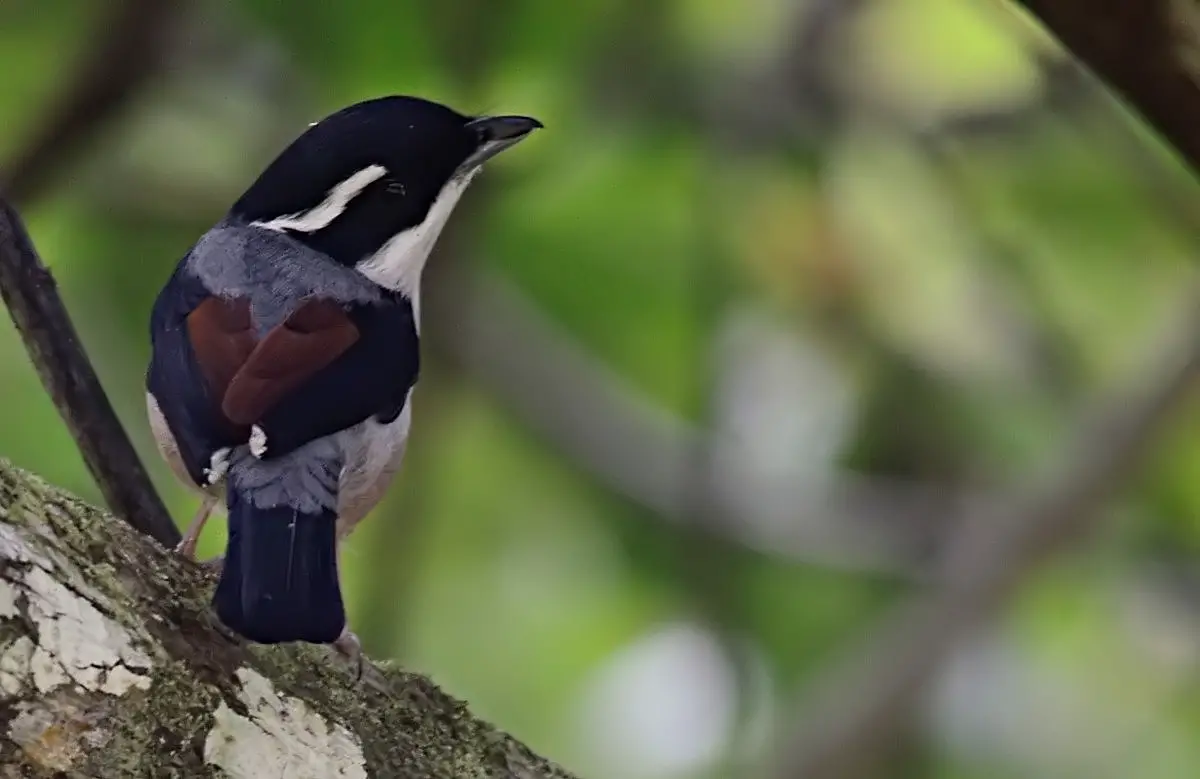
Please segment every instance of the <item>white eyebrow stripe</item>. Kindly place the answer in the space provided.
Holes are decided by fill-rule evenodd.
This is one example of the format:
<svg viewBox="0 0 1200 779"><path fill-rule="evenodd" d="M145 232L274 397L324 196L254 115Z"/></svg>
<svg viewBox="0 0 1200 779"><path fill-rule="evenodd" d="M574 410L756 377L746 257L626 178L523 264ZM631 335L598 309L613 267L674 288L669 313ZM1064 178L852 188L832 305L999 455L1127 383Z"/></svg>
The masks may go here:
<svg viewBox="0 0 1200 779"><path fill-rule="evenodd" d="M373 164L357 172L332 188L322 202L310 210L282 216L266 221L254 221L251 225L275 231L292 230L309 233L325 228L344 212L352 199L358 195L368 186L386 175L388 171L384 166Z"/></svg>

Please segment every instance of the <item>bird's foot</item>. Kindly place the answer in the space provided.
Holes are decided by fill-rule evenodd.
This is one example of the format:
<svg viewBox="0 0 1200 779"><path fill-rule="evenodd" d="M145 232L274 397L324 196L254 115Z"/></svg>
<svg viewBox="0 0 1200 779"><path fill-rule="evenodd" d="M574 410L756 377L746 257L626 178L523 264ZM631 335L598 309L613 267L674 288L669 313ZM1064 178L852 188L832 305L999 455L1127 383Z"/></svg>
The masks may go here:
<svg viewBox="0 0 1200 779"><path fill-rule="evenodd" d="M190 561L195 562L203 569L219 576L223 569L223 556L219 555L210 559L199 561L196 558L196 541L185 537L175 548L175 552Z"/></svg>
<svg viewBox="0 0 1200 779"><path fill-rule="evenodd" d="M175 552L190 561L196 561L196 553L197 539L186 535L176 546L174 549Z"/></svg>
<svg viewBox="0 0 1200 779"><path fill-rule="evenodd" d="M387 676L375 665L365 657L359 638L346 627L339 637L331 645L337 654L350 663L352 675L356 684L362 684L386 696L395 697L396 692Z"/></svg>
<svg viewBox="0 0 1200 779"><path fill-rule="evenodd" d="M337 653L343 657L350 665L352 673L356 682L361 681L365 661L361 643L357 636L347 627L331 645Z"/></svg>

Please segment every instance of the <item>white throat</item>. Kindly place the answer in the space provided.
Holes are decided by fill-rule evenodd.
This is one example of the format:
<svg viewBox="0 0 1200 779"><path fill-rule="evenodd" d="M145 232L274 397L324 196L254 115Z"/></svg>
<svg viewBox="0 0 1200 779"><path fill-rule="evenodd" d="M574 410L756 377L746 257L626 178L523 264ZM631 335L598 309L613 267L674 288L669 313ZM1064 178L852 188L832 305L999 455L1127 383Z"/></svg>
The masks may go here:
<svg viewBox="0 0 1200 779"><path fill-rule="evenodd" d="M440 192L421 223L392 237L380 249L357 264L356 269L374 283L386 289L400 292L410 299L416 307L421 275L430 253L461 196L481 168L476 168L449 181Z"/></svg>

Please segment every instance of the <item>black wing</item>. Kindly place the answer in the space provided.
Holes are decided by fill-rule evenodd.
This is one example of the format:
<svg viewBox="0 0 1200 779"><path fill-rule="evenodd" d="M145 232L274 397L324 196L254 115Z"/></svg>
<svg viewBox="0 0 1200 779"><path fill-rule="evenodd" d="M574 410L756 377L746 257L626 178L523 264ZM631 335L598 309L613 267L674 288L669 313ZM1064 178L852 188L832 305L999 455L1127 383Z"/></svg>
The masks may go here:
<svg viewBox="0 0 1200 779"><path fill-rule="evenodd" d="M250 428L233 425L221 414L219 400L208 383L192 346L187 325L188 317L209 295L202 283L186 271L181 264L155 300L150 328L151 358L146 379L147 390L154 395L190 476L197 485L205 484L204 470L217 450L246 442Z"/></svg>
<svg viewBox="0 0 1200 779"><path fill-rule="evenodd" d="M341 431L373 417L388 422L399 414L419 375L419 344L412 307L401 295L392 295L386 302L352 307L346 312L358 332L357 339L327 366L317 371L273 404L262 417L259 426L266 435L267 447L265 457L277 457L315 439Z"/></svg>

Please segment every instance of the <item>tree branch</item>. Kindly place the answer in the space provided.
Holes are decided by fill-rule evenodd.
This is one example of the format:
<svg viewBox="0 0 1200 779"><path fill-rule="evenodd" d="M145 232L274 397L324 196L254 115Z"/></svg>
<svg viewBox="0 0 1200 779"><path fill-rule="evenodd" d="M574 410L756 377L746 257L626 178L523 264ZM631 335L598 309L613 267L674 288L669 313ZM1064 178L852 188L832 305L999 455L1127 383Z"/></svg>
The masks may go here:
<svg viewBox="0 0 1200 779"><path fill-rule="evenodd" d="M1014 0L1042 22L1071 53L1128 102L1179 152L1195 173L1200 173L1200 5L1192 0Z"/></svg>
<svg viewBox="0 0 1200 779"><path fill-rule="evenodd" d="M56 171L137 93L156 73L170 42L169 32L187 6L186 0L128 0L118 4L100 25L95 45L89 50L40 129L4 172L2 190L11 201L0 198L0 292L41 380L68 427L110 510L167 546L178 542L180 535L107 398L57 290L54 279L40 258L12 202L36 198L44 189Z"/></svg>
<svg viewBox="0 0 1200 779"><path fill-rule="evenodd" d="M110 509L135 528L172 547L181 537L118 419L88 359L70 317L57 292L55 281L41 260L17 212L0 197L0 293L43 384L76 441L86 465Z"/></svg>
<svg viewBox="0 0 1200 779"><path fill-rule="evenodd" d="M425 677L388 669L389 695L356 685L325 648L306 645L266 647L233 642L215 628L203 591L211 583L203 573L102 512L0 460L0 775L76 776L305 777L460 779L469 778L571 779L571 775L470 714L464 704L447 696Z"/></svg>

